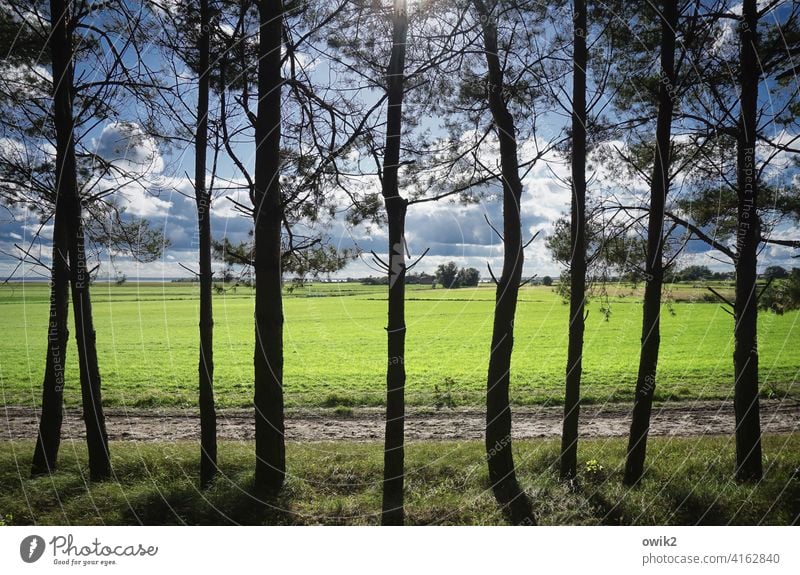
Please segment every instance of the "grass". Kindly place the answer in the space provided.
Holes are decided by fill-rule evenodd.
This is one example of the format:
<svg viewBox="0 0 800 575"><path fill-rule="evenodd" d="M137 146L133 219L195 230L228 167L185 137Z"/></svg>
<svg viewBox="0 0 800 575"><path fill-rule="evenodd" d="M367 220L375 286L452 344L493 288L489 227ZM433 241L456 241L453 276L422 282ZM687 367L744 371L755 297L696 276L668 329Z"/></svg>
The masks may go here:
<svg viewBox="0 0 800 575"><path fill-rule="evenodd" d="M382 405L385 395L386 287L319 283L289 292L285 300L285 387L287 407L355 407ZM197 400L198 289L195 283L95 285L93 296L105 404L116 406L194 406ZM407 309L407 399L414 406L483 404L494 297L493 286L452 290L409 285ZM733 319L716 303L704 302L707 291L697 286L679 285L672 288L662 318L662 344L656 400L718 399L731 397L733 383L732 350ZM516 404L562 403L567 337L568 309L550 287L523 287L518 310L512 378L512 401ZM640 290L618 285L610 290L609 301L591 300L586 328L583 393L584 402L631 401L637 365L641 320ZM40 401L49 299L48 285L27 282L0 288L0 329L6 336L0 344L0 392L5 405L37 405ZM250 406L252 401L253 295L249 288L239 288L215 296L215 379L217 404L224 407ZM776 396L795 395L800 358L800 311L779 316L765 313L760 315L759 340L762 394ZM65 402L72 407L80 403L74 340L69 348ZM611 304L608 322L601 309Z"/></svg>
<svg viewBox="0 0 800 575"><path fill-rule="evenodd" d="M59 471L50 477L28 478L33 442L0 442L0 515L7 524L378 524L383 447L378 444L332 443L288 444L287 458L289 467L286 488L277 499L265 500L251 494L253 458L252 445L229 442L220 445L221 476L208 492L197 491L197 445L188 443L175 444L116 442L111 445L116 481L87 485L85 448L77 442L62 446ZM800 435L764 437L765 477L757 486L733 482L734 447L732 438L652 438L649 444L649 460L653 464L639 488L627 489L620 484L625 440L584 440L579 447L579 486L573 491L556 479L557 440L515 442L516 460L521 483L530 495L541 524L617 525L755 524L797 524L800 520ZM422 442L409 445L407 452L406 510L409 524L504 524L491 493L480 442Z"/></svg>

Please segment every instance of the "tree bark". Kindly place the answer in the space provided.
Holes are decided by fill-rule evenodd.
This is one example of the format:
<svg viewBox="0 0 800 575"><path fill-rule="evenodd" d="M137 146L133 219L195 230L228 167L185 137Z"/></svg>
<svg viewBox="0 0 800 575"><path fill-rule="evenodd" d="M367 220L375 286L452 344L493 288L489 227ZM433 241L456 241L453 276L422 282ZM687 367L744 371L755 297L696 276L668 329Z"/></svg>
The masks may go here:
<svg viewBox="0 0 800 575"><path fill-rule="evenodd" d="M503 209L504 257L502 273L497 284L495 310L487 382L487 410L486 447L490 481L497 501L513 524L535 524L535 518L528 498L517 482L512 451L511 426L512 421L509 399L510 372L514 330L514 320L524 259L521 237L521 221L520 208L522 185L519 174L515 125L504 99L504 80L498 54L496 23L482 0L473 0L482 28L488 71L488 101L499 139L503 192Z"/></svg>
<svg viewBox="0 0 800 575"><path fill-rule="evenodd" d="M406 379L404 361L406 328L405 321L405 274L406 270L404 233L407 201L399 195L398 173L400 158L405 59L407 28L407 9L405 0L396 3L393 15L393 45L387 72L387 129L382 178L382 193L387 213L389 232L389 277L387 343L388 358L386 379L387 396L382 513L382 525L402 525L404 521L404 429L405 407L404 390Z"/></svg>
<svg viewBox="0 0 800 575"><path fill-rule="evenodd" d="M735 374L734 407L736 423L736 478L745 481L761 480L762 472L761 435L758 390L757 303L756 283L757 277L757 251L760 234L760 225L757 210L757 181L755 161L759 72L757 27L758 17L756 0L744 0L740 27L741 94L740 99L740 121L737 140L737 185L738 189L737 222L737 256L735 262L736 277L734 370Z"/></svg>
<svg viewBox="0 0 800 575"><path fill-rule="evenodd" d="M661 74L659 86L659 102L656 131L656 151L652 178L645 272L646 281L644 298L640 358L624 476L622 481L627 485L635 485L643 475L646 450L655 386L660 343L660 317L661 299L664 277L663 254L665 205L669 187L671 132L674 102L673 97L675 82L674 66L678 9L676 0L665 0L662 5L661 24Z"/></svg>
<svg viewBox="0 0 800 575"><path fill-rule="evenodd" d="M275 493L281 489L285 475L284 411L283 388L283 331L281 245L282 206L280 184L281 99L281 60L283 4L281 0L261 0L259 4L260 28L258 79L259 102L257 111L254 192L255 253L254 268L256 283L255 306L255 323L256 339L254 359L255 387L254 402L256 414L256 460L255 483L257 489Z"/></svg>
<svg viewBox="0 0 800 575"><path fill-rule="evenodd" d="M572 250L570 266L570 316L565 400L560 463L560 477L568 481L576 476L578 432L584 327L586 256L585 228L586 178L586 69L588 56L586 43L587 25L586 0L574 0L573 100L572 123L572 189L571 230Z"/></svg>
<svg viewBox="0 0 800 575"><path fill-rule="evenodd" d="M85 249L85 237L80 212L80 203L76 201L72 212L75 232L72 238L69 252L72 275L71 286L80 374L83 414L86 430L91 480L98 481L109 478L111 474L110 456L101 393L101 383L96 344L96 333L94 327L90 291L91 278L87 267Z"/></svg>
<svg viewBox="0 0 800 575"><path fill-rule="evenodd" d="M111 473L110 459L101 394L101 384L96 345L96 334L94 329L90 293L90 276L87 265L81 209L81 201L78 189L73 127L73 78L74 70L72 41L69 23L68 3L64 0L50 0L52 34L51 43L54 89L54 120L56 139L56 164L60 170L57 176L59 186L57 192L63 204L68 240L68 248L71 277L71 286L79 364L83 412L86 428L90 473L90 479L94 481L108 478Z"/></svg>
<svg viewBox="0 0 800 575"><path fill-rule="evenodd" d="M55 470L60 443L63 414L63 390L65 382L66 349L69 336L68 327L69 303L68 239L65 228L63 199L66 195L58 193L54 218L53 247L47 353L42 394L42 406L38 436L32 464L32 476L51 473ZM57 161L58 173L62 173L60 157ZM57 190L61 189L60 177L55 185Z"/></svg>
<svg viewBox="0 0 800 575"><path fill-rule="evenodd" d="M210 486L215 476L217 469L217 441L216 418L213 388L213 321L212 298L211 234L210 211L211 198L206 186L206 168L208 133L209 92L210 88L209 53L210 18L208 0L200 0L200 33L198 37L198 45L200 73L198 91L197 118L197 128L195 144L195 196L198 220L199 250L200 310L199 330L200 336L199 363L199 401L201 436L200 481L202 487Z"/></svg>

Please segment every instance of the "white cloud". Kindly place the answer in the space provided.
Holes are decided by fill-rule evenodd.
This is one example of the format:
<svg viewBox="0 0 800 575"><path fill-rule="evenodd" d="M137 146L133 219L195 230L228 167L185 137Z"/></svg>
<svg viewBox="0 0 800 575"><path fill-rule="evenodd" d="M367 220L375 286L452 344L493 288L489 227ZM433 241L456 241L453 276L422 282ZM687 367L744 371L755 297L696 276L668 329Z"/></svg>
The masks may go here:
<svg viewBox="0 0 800 575"><path fill-rule="evenodd" d="M121 169L141 175L160 174L164 168L164 161L156 143L152 138L145 134L138 124L131 122L116 122L105 125L98 139L94 141L95 152L105 160L113 163Z"/></svg>
<svg viewBox="0 0 800 575"><path fill-rule="evenodd" d="M139 187L131 186L119 192L122 199L122 204L131 215L139 217L151 217L162 216L168 213L173 206L173 202L164 200L151 194Z"/></svg>

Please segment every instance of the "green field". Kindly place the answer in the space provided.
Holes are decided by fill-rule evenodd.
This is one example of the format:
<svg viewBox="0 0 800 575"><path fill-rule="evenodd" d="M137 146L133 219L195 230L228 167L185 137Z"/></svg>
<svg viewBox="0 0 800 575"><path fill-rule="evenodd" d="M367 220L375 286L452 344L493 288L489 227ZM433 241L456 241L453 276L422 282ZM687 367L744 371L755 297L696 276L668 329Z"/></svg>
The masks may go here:
<svg viewBox="0 0 800 575"><path fill-rule="evenodd" d="M86 481L86 452L82 441L63 445L57 473L47 477L28 479L33 441L0 442L0 523L57 525L128 524L165 525L198 524L379 524L383 446L377 443L290 443L287 447L287 485L276 500L265 500L252 494L253 446L234 441L220 444L220 475L210 490L200 492L197 487L197 444L113 442L111 448L115 474L113 480L89 485ZM733 481L734 438L651 438L648 450L653 465L638 488L630 489L620 485L626 445L624 438L580 441L578 487L573 489L557 479L558 440L514 442L518 479L529 494L540 524L548 525L788 525L800 522L800 436L765 436L764 441L764 478L756 484L740 484ZM405 508L408 524L474 525L505 523L491 492L482 442L413 442L407 447ZM597 461L590 473L588 461Z"/></svg>
<svg viewBox="0 0 800 575"><path fill-rule="evenodd" d="M192 406L196 404L198 286L189 283L97 285L92 290L105 403L117 406ZM381 405L384 397L386 287L318 283L289 292L285 300L285 393L287 406ZM483 401L495 290L488 286L450 290L410 285L407 295L407 397L410 404L432 406L446 398L458 405L480 405ZM730 398L733 390L732 346L733 318L716 303L702 302L705 290L690 286L674 286L663 314L661 357L656 399ZM515 404L562 403L567 339L567 307L550 287L525 287L520 294L512 372L512 400ZM583 396L587 402L630 401L637 367L641 312L639 293L626 286L612 290L608 322L601 309L607 304L600 298L590 301L586 331ZM39 402L45 353L49 292L46 284L29 283L0 287L0 387L5 405L33 405ZM217 403L222 406L249 406L252 398L253 298L250 288L238 288L215 296L215 379ZM797 395L796 381L800 370L800 311L778 316L767 312L760 315L759 338L762 394L773 396ZM70 342L65 403L76 406L80 400L74 340Z"/></svg>

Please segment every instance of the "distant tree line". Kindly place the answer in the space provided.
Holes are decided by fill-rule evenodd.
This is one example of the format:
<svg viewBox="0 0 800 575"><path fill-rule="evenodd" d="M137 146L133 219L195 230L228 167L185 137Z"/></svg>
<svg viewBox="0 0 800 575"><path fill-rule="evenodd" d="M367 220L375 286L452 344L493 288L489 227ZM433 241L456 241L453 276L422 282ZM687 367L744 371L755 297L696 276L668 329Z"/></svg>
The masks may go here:
<svg viewBox="0 0 800 575"><path fill-rule="evenodd" d="M440 284L442 287L450 289L464 287L473 287L478 285L480 278L480 272L474 268L459 268L455 262L451 261L447 263L439 265L436 271L435 276L436 283Z"/></svg>

